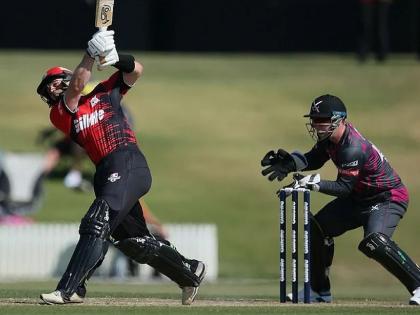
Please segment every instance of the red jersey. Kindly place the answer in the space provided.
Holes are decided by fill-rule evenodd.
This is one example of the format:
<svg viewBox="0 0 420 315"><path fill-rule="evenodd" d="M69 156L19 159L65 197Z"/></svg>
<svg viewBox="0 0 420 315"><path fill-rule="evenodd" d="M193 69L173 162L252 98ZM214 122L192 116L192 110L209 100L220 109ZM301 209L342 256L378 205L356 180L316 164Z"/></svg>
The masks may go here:
<svg viewBox="0 0 420 315"><path fill-rule="evenodd" d="M56 104L51 107L50 115L50 119L54 126L68 136L86 150L89 157L96 165L103 158L117 149L128 145L137 143L134 133L131 129L123 112L120 103L123 96L129 89L130 87L124 83L122 73L118 71L112 75L109 79L98 84L92 92L80 98L77 109L73 114L66 106L63 98Z"/></svg>

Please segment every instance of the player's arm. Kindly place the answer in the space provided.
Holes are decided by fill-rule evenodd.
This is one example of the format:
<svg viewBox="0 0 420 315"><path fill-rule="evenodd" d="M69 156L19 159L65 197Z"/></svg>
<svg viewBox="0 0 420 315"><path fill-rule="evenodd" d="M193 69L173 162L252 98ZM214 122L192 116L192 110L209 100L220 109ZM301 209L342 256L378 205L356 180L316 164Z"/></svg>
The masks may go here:
<svg viewBox="0 0 420 315"><path fill-rule="evenodd" d="M343 197L347 196L352 192L354 187L358 180L361 169L364 163L364 156L360 148L348 148L341 153L339 157L338 173L336 181L321 180L318 184L319 188L319 192L338 197Z"/></svg>
<svg viewBox="0 0 420 315"><path fill-rule="evenodd" d="M75 112L77 110L78 102L87 83L91 79L92 68L96 57L105 54L115 49L114 38L114 31L104 31L95 33L89 41L87 50L80 63L75 70L70 81L69 86L64 95L64 103L71 112Z"/></svg>
<svg viewBox="0 0 420 315"><path fill-rule="evenodd" d="M68 88L65 93L64 98L64 102L67 107L71 112L75 112L77 108L79 100L82 94L82 92L85 86L89 81L91 77L92 69L94 63L94 59L93 59L87 54L85 54L81 62L77 67L74 72Z"/></svg>
<svg viewBox="0 0 420 315"><path fill-rule="evenodd" d="M108 66L112 66L118 69L122 74L123 81L128 87L132 87L142 74L143 70L143 66L137 61L135 59L132 55L126 54L121 54L117 52L116 48L113 48L112 50L102 57L103 63L99 64L99 68L103 69Z"/></svg>
<svg viewBox="0 0 420 315"><path fill-rule="evenodd" d="M307 160L307 156L298 151L294 151L290 153L283 149L278 149L276 153L272 150L265 154L265 155L261 161L261 166L266 168L261 171L263 176L267 176L270 181L276 179L279 181L283 180L290 172L294 172L298 171L316 169L320 167L329 159L328 155L325 153L326 157L321 162L320 153L316 154L312 152L308 155L309 161ZM319 167L316 167L317 163ZM315 150L319 151L319 149ZM318 164L318 160L320 161ZM311 163L309 166L309 162Z"/></svg>
<svg viewBox="0 0 420 315"><path fill-rule="evenodd" d="M305 171L316 170L321 168L329 159L329 155L324 147L324 145L318 144L316 144L310 151L304 154L304 155L306 162L306 167L305 167L300 170Z"/></svg>
<svg viewBox="0 0 420 315"><path fill-rule="evenodd" d="M142 74L143 70L143 66L137 61L135 59L132 55L124 54L118 54L118 62L116 62L113 66L119 70L123 73L123 80L125 84L131 87L132 87Z"/></svg>

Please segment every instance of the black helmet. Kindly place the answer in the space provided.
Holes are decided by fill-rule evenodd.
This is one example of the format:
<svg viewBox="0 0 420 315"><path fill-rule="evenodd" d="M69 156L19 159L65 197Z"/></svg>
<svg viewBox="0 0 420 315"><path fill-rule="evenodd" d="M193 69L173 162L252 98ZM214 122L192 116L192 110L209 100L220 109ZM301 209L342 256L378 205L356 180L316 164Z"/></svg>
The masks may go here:
<svg viewBox="0 0 420 315"><path fill-rule="evenodd" d="M312 102L311 107L309 114L303 116L305 117L316 118L330 118L334 116L339 116L342 118L347 118L347 111L345 106L341 99L337 97L332 95L327 94L318 97Z"/></svg>
<svg viewBox="0 0 420 315"><path fill-rule="evenodd" d="M341 99L337 97L332 95L327 94L318 97L312 102L311 107L309 114L303 116L310 118L310 122L306 124L309 132L312 137L317 141L321 141L327 139L333 132L337 128L341 121L347 118L347 111L345 106ZM328 118L331 120L327 123L324 123L324 126L328 125L326 129L321 130L314 128L314 119L316 120L318 118Z"/></svg>

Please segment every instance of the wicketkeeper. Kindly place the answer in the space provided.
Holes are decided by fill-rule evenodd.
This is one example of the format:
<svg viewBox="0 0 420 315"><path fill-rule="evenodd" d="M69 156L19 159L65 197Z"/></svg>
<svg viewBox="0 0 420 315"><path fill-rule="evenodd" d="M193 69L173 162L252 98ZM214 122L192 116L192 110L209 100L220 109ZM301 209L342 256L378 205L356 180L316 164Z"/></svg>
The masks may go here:
<svg viewBox="0 0 420 315"><path fill-rule="evenodd" d="M347 111L345 105L337 96L323 95L313 101L309 114L303 117L309 117L308 130L317 143L309 152L303 154L296 151L290 154L283 149L268 152L260 163L265 169L261 173L271 181L275 179L282 180L291 172L318 170L331 158L338 170L336 181L321 180L319 174L298 177L299 184L309 189L337 197L322 208L311 220L311 301L316 302L332 302L332 297L330 288L329 269L332 263L334 251L334 238L359 227L363 227L364 237L358 249L378 262L402 282L411 295L409 304L420 305L420 268L410 258L391 238L400 220L405 214L409 201L408 192L398 175L378 148L360 134L357 130L347 119ZM303 291L300 291L298 299L303 301Z"/></svg>
<svg viewBox="0 0 420 315"><path fill-rule="evenodd" d="M120 105L122 98L141 76L144 67L131 56L117 53L114 42L114 31L96 32L88 43L87 52L74 72L62 67L54 67L47 71L37 89L38 93L50 108L50 119L53 125L84 148L96 167L94 182L95 199L81 222L79 230L80 237L68 266L55 291L47 294L41 294L41 299L49 304L82 303L86 293L86 282L103 260L110 241L127 256L140 263L148 264L177 283L182 290L182 303L187 305L193 302L206 271L204 262L183 257L169 242L156 240L150 233L146 226L139 200L151 187L151 175L145 157L138 148L136 138L127 121ZM100 83L88 95L82 95L82 91L90 79L95 59L100 55L100 68L112 66L119 70L106 80Z"/></svg>

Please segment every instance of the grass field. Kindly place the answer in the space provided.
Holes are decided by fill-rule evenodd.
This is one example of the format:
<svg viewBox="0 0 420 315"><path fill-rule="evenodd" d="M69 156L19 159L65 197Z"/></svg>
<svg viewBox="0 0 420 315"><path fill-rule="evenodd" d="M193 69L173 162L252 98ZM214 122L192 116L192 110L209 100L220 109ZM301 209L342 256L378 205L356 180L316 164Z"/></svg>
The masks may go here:
<svg viewBox="0 0 420 315"><path fill-rule="evenodd" d="M345 286L337 290L334 303L329 305L323 304L302 305L280 304L278 300L278 284L272 280L243 280L241 281L222 281L216 284L207 283L203 285L196 301L190 306L184 306L180 305L179 289L172 285L167 284L109 283L94 282L89 285L89 297L83 305L48 306L41 304L38 298L39 293L49 289L55 284L50 282L22 283L5 283L0 285L0 314L123 314L196 314L280 314L415 314L419 312L418 308L407 305L405 298L397 287L393 286L389 288L387 292L378 287L368 287L356 290ZM367 298L365 294L377 289L378 294L373 298Z"/></svg>
<svg viewBox="0 0 420 315"><path fill-rule="evenodd" d="M126 97L126 102L134 116L136 129L141 148L145 152L153 174L153 187L146 199L153 210L164 222L209 222L218 224L220 253L220 278L238 281L244 278L276 279L278 272L278 253L277 200L274 193L279 188L279 183L270 183L260 175L259 161L267 150L277 148L307 150L314 144L306 131L304 115L314 97L327 92L341 96L349 109L349 119L383 151L409 188L411 195L410 209L395 234L395 239L416 261L420 261L420 252L416 240L420 218L420 188L419 169L420 138L418 101L419 63L410 56L394 56L385 64L358 64L351 55L191 55L134 53L145 65L145 76ZM34 92L44 70L53 65L62 65L73 69L79 60L81 52L0 51L0 142L3 150L24 151L43 151L35 142L39 130L48 125L48 109ZM374 299L379 288L384 290L388 300L401 299L404 304L408 297L397 281L356 250L363 233L359 229L336 239L336 256L332 273L334 288L346 302L361 290ZM33 216L35 220L53 222L79 221L92 200L92 196L66 190L59 180L51 179L46 181L46 194L43 209ZM335 312L336 308L288 308L267 306L257 308L263 313L298 312ZM1 298L34 297L20 288L10 292L3 288ZM39 311L39 306L23 304L18 306L1 305L13 312L26 308ZM335 177L337 171L330 165L321 170L321 177L331 179ZM203 288L203 297L210 299L227 298L216 289L212 293ZM313 195L314 212L330 198L319 195ZM187 312L217 312L210 306L198 306ZM144 306L151 313L167 312L166 307ZM359 307L349 310L344 307L338 313L367 311ZM262 299L274 299L276 290L274 284L271 292ZM95 80L104 79L109 72L93 74ZM259 288L251 286L251 292L246 298L258 295ZM237 314L234 307L226 306L222 312ZM71 307L76 312L82 312L91 306ZM171 308L171 313L186 312L184 308ZM135 313L137 309L127 306L123 312ZM250 306L246 312L250 314L257 312ZM107 296L99 291L97 296ZM410 310L403 308L401 314Z"/></svg>

